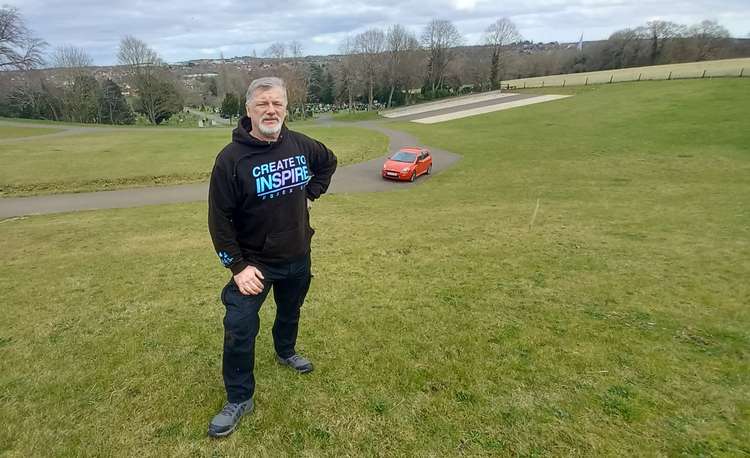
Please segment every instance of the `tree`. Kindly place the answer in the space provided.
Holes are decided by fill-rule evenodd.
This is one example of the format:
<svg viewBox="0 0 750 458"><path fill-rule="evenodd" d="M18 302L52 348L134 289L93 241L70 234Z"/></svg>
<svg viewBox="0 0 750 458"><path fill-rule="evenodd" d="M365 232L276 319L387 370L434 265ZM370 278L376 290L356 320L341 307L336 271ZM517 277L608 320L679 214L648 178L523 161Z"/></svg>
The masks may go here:
<svg viewBox="0 0 750 458"><path fill-rule="evenodd" d="M93 65L93 60L90 56L84 49L68 45L56 48L52 55L52 62L55 67L63 69L71 69L78 73Z"/></svg>
<svg viewBox="0 0 750 458"><path fill-rule="evenodd" d="M121 41L118 56L119 63L128 67L129 78L132 86L138 94L134 106L135 110L144 114L152 124L158 124L167 119L173 114L182 110L183 106L182 96L179 92L175 83L164 68L163 63L158 54L141 41L131 36L126 36Z"/></svg>
<svg viewBox="0 0 750 458"><path fill-rule="evenodd" d="M313 103L317 103L321 102L321 95L324 83L324 77L323 68L319 65L314 63L309 66L308 73L308 77L307 100Z"/></svg>
<svg viewBox="0 0 750 458"><path fill-rule="evenodd" d="M231 93L227 93L224 98L221 104L220 111L221 116L225 118L229 118L231 123L231 118L235 116L239 113L240 107L240 102L238 98L235 94Z"/></svg>
<svg viewBox="0 0 750 458"><path fill-rule="evenodd" d="M382 65L382 54L385 48L385 35L381 29L370 29L357 35L354 41L355 45L355 49L358 55L358 65L360 72L368 86L368 110L372 110L373 104L373 95L376 76Z"/></svg>
<svg viewBox="0 0 750 458"><path fill-rule="evenodd" d="M209 92L211 96L216 97L218 96L218 90L217 81L216 77L210 77L208 80L208 92Z"/></svg>
<svg viewBox="0 0 750 458"><path fill-rule="evenodd" d="M335 97L335 85L333 76L330 72L326 71L325 76L323 82L321 86L320 97L320 102L324 104L333 104Z"/></svg>
<svg viewBox="0 0 750 458"><path fill-rule="evenodd" d="M357 89L358 82L356 69L357 67L356 57L354 55L355 50L354 41L351 37L347 36L344 41L340 46L340 53L343 55L341 63L337 69L337 79L339 82L338 86L340 90L337 98L340 99L345 93L349 111L353 110L354 96Z"/></svg>
<svg viewBox="0 0 750 458"><path fill-rule="evenodd" d="M719 57L718 52L724 42L731 37L728 30L715 21L705 20L698 24L692 26L687 30L687 35L694 44L695 48L695 52L694 59L700 61Z"/></svg>
<svg viewBox="0 0 750 458"><path fill-rule="evenodd" d="M55 49L52 55L52 64L59 69L58 73L63 79L62 94L63 110L62 115L64 119L76 122L96 122L99 118L99 96L100 87L88 68L93 64L93 60L84 49L71 46L63 46Z"/></svg>
<svg viewBox="0 0 750 458"><path fill-rule="evenodd" d="M102 82L99 101L99 122L109 124L133 124L136 120L132 109L121 92L121 88L110 78Z"/></svg>
<svg viewBox="0 0 750 458"><path fill-rule="evenodd" d="M130 35L126 35L121 41L118 51L118 62L122 65L128 66L131 72L140 73L148 73L162 64L161 60L156 52L150 48L146 43Z"/></svg>
<svg viewBox="0 0 750 458"><path fill-rule="evenodd" d="M653 65L657 63L665 52L665 44L675 38L683 36L685 31L685 26L668 21L655 20L647 22L646 27L635 29L640 33L641 37L650 40L650 64Z"/></svg>
<svg viewBox="0 0 750 458"><path fill-rule="evenodd" d="M414 35L398 23L388 28L386 36L387 66L387 77L390 88L387 104L387 107L391 107L395 90L399 87L403 87L407 81L407 76L409 69L404 63L409 54L415 52L419 47L419 43Z"/></svg>
<svg viewBox="0 0 750 458"><path fill-rule="evenodd" d="M507 18L501 18L491 25L485 31L484 40L486 44L490 46L492 50L492 54L490 68L490 85L492 89L498 89L500 86L500 80L504 73L505 60L503 50L505 46L522 41L522 37L513 22ZM501 69L503 72L501 76Z"/></svg>
<svg viewBox="0 0 750 458"><path fill-rule="evenodd" d="M442 89L446 70L450 62L454 57L452 48L454 48L462 43L462 37L456 28L450 21L444 20L433 19L425 28L422 35L422 44L428 52L427 75L427 83L433 94Z"/></svg>
<svg viewBox="0 0 750 458"><path fill-rule="evenodd" d="M172 115L181 111L184 108L183 99L174 82L165 76L156 74L141 76L139 83L139 96L135 99L134 110L145 115L152 124L157 125L164 121L168 120Z"/></svg>
<svg viewBox="0 0 750 458"><path fill-rule="evenodd" d="M644 48L645 43L642 38L642 30L626 28L613 33L601 49L599 57L600 63L596 69L614 69L645 64L649 50Z"/></svg>
<svg viewBox="0 0 750 458"><path fill-rule="evenodd" d="M286 45L281 42L272 43L265 51L264 54L267 58L268 57L279 59L286 57Z"/></svg>
<svg viewBox="0 0 750 458"><path fill-rule="evenodd" d="M301 58L302 56L302 46L300 42L296 40L294 40L289 43L288 47L291 57L295 59L295 61Z"/></svg>
<svg viewBox="0 0 750 458"><path fill-rule="evenodd" d="M0 9L0 70L7 70L11 69L26 70L41 66L44 62L42 53L47 43L40 39L32 36L32 32L25 26L24 22L16 8L3 5Z"/></svg>
<svg viewBox="0 0 750 458"><path fill-rule="evenodd" d="M96 80L92 75L84 74L80 74L75 76L71 83L63 89L63 108L64 118L71 121L85 123L97 122L99 117L99 110L100 87Z"/></svg>

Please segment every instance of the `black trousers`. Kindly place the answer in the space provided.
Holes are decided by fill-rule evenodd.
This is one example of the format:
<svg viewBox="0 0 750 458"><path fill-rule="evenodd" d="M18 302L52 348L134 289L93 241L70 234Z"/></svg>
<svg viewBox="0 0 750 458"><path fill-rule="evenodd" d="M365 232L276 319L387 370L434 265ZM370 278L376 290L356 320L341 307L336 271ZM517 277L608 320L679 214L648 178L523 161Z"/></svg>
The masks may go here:
<svg viewBox="0 0 750 458"><path fill-rule="evenodd" d="M223 375L228 402L237 403L246 401L253 396L255 387L254 369L255 343L260 326L259 311L270 290L273 289L274 297L277 306L276 315L272 331L275 350L278 355L285 358L294 355L301 307L309 288L311 279L310 260L309 255L302 259L288 264L264 265L257 265L264 277L264 290L258 295L242 295L232 278L222 291L221 298L226 310L224 322Z"/></svg>

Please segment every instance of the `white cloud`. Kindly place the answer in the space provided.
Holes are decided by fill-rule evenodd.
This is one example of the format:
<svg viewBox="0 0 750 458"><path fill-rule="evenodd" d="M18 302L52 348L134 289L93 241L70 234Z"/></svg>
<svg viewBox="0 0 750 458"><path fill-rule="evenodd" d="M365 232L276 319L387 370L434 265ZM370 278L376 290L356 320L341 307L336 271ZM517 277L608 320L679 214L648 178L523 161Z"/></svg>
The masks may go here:
<svg viewBox="0 0 750 458"><path fill-rule="evenodd" d="M274 4L275 10L257 1L221 0L210 2L191 0L162 0L157 9L152 2L143 0L113 0L106 2L91 0L3 0L8 4L18 7L30 28L53 47L67 44L84 47L99 64L114 63L118 42L126 33L138 37L159 51L167 61L179 61L208 56L223 51L226 56L250 54L255 48L259 53L273 41L300 40L305 53L317 54L336 53L343 38L373 27L385 28L399 22L418 35L432 18L450 19L464 35L468 44L476 43L487 26L503 16L514 21L525 38L535 41L576 41L582 32L587 40L603 39L616 30L641 25L653 17L691 25L705 19L716 19L736 36L745 38L750 32L750 11L745 0L645 0L637 1L611 0L529 0L525 2L502 3L495 0L382 0L376 4L362 0L292 0Z"/></svg>

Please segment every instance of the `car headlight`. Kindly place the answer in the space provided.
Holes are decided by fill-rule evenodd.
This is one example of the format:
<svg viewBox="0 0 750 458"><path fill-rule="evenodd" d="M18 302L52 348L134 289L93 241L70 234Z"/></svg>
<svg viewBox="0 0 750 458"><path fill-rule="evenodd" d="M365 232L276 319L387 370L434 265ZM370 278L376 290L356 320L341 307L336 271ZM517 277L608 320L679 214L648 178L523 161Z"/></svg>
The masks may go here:
<svg viewBox="0 0 750 458"><path fill-rule="evenodd" d="M403 168L401 172L404 173L408 172L409 171L409 167L404 167L406 168Z"/></svg>

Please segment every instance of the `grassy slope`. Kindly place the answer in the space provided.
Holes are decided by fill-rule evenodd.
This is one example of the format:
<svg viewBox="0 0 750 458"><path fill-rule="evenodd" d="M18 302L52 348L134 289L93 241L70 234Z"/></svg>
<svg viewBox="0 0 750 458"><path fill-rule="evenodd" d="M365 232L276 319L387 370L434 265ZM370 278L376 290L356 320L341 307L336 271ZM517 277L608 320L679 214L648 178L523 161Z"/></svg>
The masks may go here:
<svg viewBox="0 0 750 458"><path fill-rule="evenodd" d="M131 130L122 132L112 131L94 132L47 139L42 138L16 143L0 144L0 196L5 196L88 191L147 185L198 182L207 179L216 154L230 140L230 131L225 129L180 132L172 130ZM341 165L360 162L383 154L387 147L387 137L369 130L310 126L294 127L324 142L339 156Z"/></svg>
<svg viewBox="0 0 750 458"><path fill-rule="evenodd" d="M304 311L299 348L314 359L319 369L308 377L297 377L273 364L270 338L273 304L265 304L257 360L257 410L228 441L205 440L205 425L222 403L220 364L222 311L217 292L227 277L211 252L202 203L28 218L0 223L0 288L4 293L4 324L0 332L0 447L15 455L59 454L238 455L502 455L737 455L750 453L750 357L749 275L750 134L741 129L741 109L749 103L748 81L696 81L613 86L584 91L574 98L433 126L403 125L426 141L465 155L457 167L406 192L329 196L314 206L316 279ZM529 224L538 198L541 206L530 230Z"/></svg>
<svg viewBox="0 0 750 458"><path fill-rule="evenodd" d="M345 121L349 122L364 121L376 120L381 119L377 111L365 111L351 112L343 111L333 115L332 119L336 121Z"/></svg>
<svg viewBox="0 0 750 458"><path fill-rule="evenodd" d="M61 129L49 128L30 128L0 125L0 140L25 137L55 133L61 131Z"/></svg>

